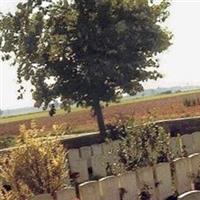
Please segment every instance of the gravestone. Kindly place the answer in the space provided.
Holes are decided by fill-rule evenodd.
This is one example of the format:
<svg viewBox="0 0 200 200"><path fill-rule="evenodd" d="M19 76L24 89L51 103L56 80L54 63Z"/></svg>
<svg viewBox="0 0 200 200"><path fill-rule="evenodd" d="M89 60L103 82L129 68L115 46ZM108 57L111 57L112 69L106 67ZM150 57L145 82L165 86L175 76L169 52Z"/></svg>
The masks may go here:
<svg viewBox="0 0 200 200"><path fill-rule="evenodd" d="M88 167L91 167L91 155L92 157L91 147L89 146L83 146L85 147L81 147L80 150L80 155L82 159L87 160Z"/></svg>
<svg viewBox="0 0 200 200"><path fill-rule="evenodd" d="M94 156L98 155L102 155L103 153L103 148L101 144L95 144L91 146L92 151L92 155Z"/></svg>
<svg viewBox="0 0 200 200"><path fill-rule="evenodd" d="M175 185L178 192L180 194L190 191L192 189L192 185L191 174L189 166L189 159L187 158L179 158L175 160L174 159L175 176Z"/></svg>
<svg viewBox="0 0 200 200"><path fill-rule="evenodd" d="M140 168L137 170L137 174L139 179L139 187L141 192L145 186L148 186L149 190L149 191L151 194L151 199L153 200L157 199L156 198L155 183L153 173L153 168L151 167L143 167L145 168Z"/></svg>
<svg viewBox="0 0 200 200"><path fill-rule="evenodd" d="M193 153L194 153L194 148L193 147L194 143L193 140L193 136L190 134L186 134L182 136L181 137L182 141L182 145L186 146L185 147L185 149L188 154L189 155Z"/></svg>
<svg viewBox="0 0 200 200"><path fill-rule="evenodd" d="M91 182L87 182L79 185L79 189L80 197L81 200L101 200L99 185L98 181L89 181Z"/></svg>
<svg viewBox="0 0 200 200"><path fill-rule="evenodd" d="M111 177L105 177L107 178L100 179L99 183L100 185L100 190L102 198L101 200L120 200L119 191L119 178L114 176L109 176Z"/></svg>
<svg viewBox="0 0 200 200"><path fill-rule="evenodd" d="M194 143L193 144L195 154L196 153L200 153L200 132L194 132L195 133L192 133L193 141Z"/></svg>
<svg viewBox="0 0 200 200"><path fill-rule="evenodd" d="M30 199L33 200L54 200L52 196L49 194L40 194L42 195L38 195Z"/></svg>
<svg viewBox="0 0 200 200"><path fill-rule="evenodd" d="M170 167L169 163L160 163L155 166L156 180L157 178L156 182L158 183L157 192L158 190L158 199L161 200L165 199L166 198L171 195L172 195L172 180Z"/></svg>
<svg viewBox="0 0 200 200"><path fill-rule="evenodd" d="M87 160L80 159L78 160L74 160L72 164L70 166L71 172L74 173L79 173L79 178L77 179L78 183L81 183L85 181L88 181L89 179L88 167Z"/></svg>
<svg viewBox="0 0 200 200"><path fill-rule="evenodd" d="M138 198L139 190L139 186L138 188L136 174L135 172L129 172L131 173L127 173L125 174L119 175L119 187L126 190L123 191L125 192L124 195L123 200L137 200Z"/></svg>
<svg viewBox="0 0 200 200"><path fill-rule="evenodd" d="M68 150L68 154L69 164L70 166L73 165L73 162L80 159L80 156L79 149L70 149Z"/></svg>
<svg viewBox="0 0 200 200"><path fill-rule="evenodd" d="M179 196L178 199L179 200L200 200L200 191L191 191L189 192L188 192Z"/></svg>
<svg viewBox="0 0 200 200"><path fill-rule="evenodd" d="M76 197L75 188L65 188L67 189L60 190L57 192L56 193L56 200L74 200Z"/></svg>
<svg viewBox="0 0 200 200"><path fill-rule="evenodd" d="M105 177L106 175L106 163L104 158L103 155L99 155L95 156L92 156L91 158L91 162L93 174L93 176L98 177Z"/></svg>

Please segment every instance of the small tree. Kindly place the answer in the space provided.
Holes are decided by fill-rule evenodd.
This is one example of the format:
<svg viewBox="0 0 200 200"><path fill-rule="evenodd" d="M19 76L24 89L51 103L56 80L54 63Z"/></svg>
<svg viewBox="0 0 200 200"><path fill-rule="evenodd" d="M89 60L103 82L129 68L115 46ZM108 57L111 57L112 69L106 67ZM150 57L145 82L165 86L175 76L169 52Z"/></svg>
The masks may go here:
<svg viewBox="0 0 200 200"><path fill-rule="evenodd" d="M168 10L169 4L169 0L162 0L156 5L153 0L75 0L70 3L66 0L28 0L24 3L19 3L15 14L8 13L0 18L0 49L4 54L2 59L7 60L11 58L11 54L15 56L13 64L18 64L18 82L21 84L23 80L30 80L34 88L31 90L33 94L33 98L36 102L35 106L40 106L44 103L45 108L51 100L60 97L65 106L69 106L72 101L79 106L91 106L96 116L100 132L104 133L105 129L104 120L101 107L101 102L110 102L115 101L122 96L124 92L134 95L139 91L143 91L142 82L151 79L155 80L162 76L157 72L158 65L157 55L168 48L170 44L171 35L162 25L169 15ZM19 90L23 92L23 85Z"/></svg>
<svg viewBox="0 0 200 200"><path fill-rule="evenodd" d="M21 200L25 200L30 198L31 196L39 194L48 193L54 194L54 192L58 190L63 188L67 183L68 174L68 170L66 160L66 154L65 150L61 144L55 138L54 140L49 138L44 140L39 137L43 133L43 129L37 129L33 123L32 129L26 129L25 126L21 126L21 133L17 141L17 145L15 149L8 155L3 156L1 159L1 166L0 175L4 183L11 186L11 191L8 192L1 189L1 194L0 199L6 200L10 199Z"/></svg>
<svg viewBox="0 0 200 200"><path fill-rule="evenodd" d="M51 116L54 116L56 113L56 109L54 104L52 104L50 105L49 116L53 117Z"/></svg>
<svg viewBox="0 0 200 200"><path fill-rule="evenodd" d="M112 153L113 153L113 157L117 155L116 163L112 166L114 173L121 173L125 171L129 171L134 170L139 167L151 166L161 162L167 162L171 160L171 156L170 152L169 143L170 136L164 128L150 121L148 123L144 123L138 124L134 120L130 119L125 122L122 129L122 124L118 124L119 130L119 135L122 130L121 138L121 142L119 144L119 148L115 148ZM127 133L123 139L124 132Z"/></svg>

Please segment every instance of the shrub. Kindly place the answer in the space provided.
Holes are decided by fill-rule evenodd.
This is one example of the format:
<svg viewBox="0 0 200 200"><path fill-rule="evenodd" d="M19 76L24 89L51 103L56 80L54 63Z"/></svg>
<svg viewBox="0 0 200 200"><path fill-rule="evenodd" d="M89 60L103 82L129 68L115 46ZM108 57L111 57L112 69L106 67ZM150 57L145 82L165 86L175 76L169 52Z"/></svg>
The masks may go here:
<svg viewBox="0 0 200 200"><path fill-rule="evenodd" d="M184 99L183 101L183 105L186 107L188 107L200 105L200 99L198 98L190 98L188 99Z"/></svg>
<svg viewBox="0 0 200 200"><path fill-rule="evenodd" d="M135 121L129 120L124 127L126 135L121 141L117 150L114 154L118 154L118 163L116 163L113 166L115 173L120 173L124 171L128 171L133 170L138 167L142 167L155 164L156 163L169 161L170 159L169 141L170 135L161 127L155 124L156 123L135 124Z"/></svg>
<svg viewBox="0 0 200 200"><path fill-rule="evenodd" d="M36 127L35 123L32 123L32 128L27 130L25 126L21 126L20 132L21 132L16 142L16 148L8 155L2 156L1 161L1 166L0 175L4 183L11 186L11 191L6 191L1 187L1 194L0 199L5 200L13 199L18 200L24 200L28 199L32 196L39 194L45 193L49 193L54 194L56 190L63 188L67 184L68 174L68 169L66 161L66 152L64 148L60 143L56 137L52 138L53 137L40 138L42 137L38 137L43 134L44 130Z"/></svg>
<svg viewBox="0 0 200 200"><path fill-rule="evenodd" d="M13 137L4 137L0 139L0 149L7 148L11 147L15 145L15 138Z"/></svg>

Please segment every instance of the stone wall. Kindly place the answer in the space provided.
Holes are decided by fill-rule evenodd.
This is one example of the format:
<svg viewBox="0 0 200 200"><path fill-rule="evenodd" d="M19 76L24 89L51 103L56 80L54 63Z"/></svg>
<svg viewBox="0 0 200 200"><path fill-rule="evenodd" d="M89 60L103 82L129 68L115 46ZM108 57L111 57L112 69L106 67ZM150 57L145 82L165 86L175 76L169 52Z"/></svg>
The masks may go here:
<svg viewBox="0 0 200 200"><path fill-rule="evenodd" d="M157 124L162 126L163 127L169 132L170 132L172 137L178 136L177 135L178 133L182 135L186 134L190 134L192 133L200 130L200 117L194 117L192 118L184 118L168 120L163 120L155 122L157 123ZM94 133L79 134L78 136L76 135L73 137L68 138L68 137L62 139L62 141L65 147L68 148L79 148L82 146L89 146L95 144L99 144L104 142L103 138L101 137L100 136L98 132L92 132Z"/></svg>

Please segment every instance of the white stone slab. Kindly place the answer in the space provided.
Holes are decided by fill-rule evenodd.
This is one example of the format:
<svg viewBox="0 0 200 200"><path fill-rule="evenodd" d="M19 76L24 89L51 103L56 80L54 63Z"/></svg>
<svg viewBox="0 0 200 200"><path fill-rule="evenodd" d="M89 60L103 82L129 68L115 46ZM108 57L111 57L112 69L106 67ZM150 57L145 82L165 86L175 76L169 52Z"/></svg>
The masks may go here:
<svg viewBox="0 0 200 200"><path fill-rule="evenodd" d="M200 153L200 132L196 132L192 133L192 135L194 143L193 148L194 146L194 152L196 153Z"/></svg>
<svg viewBox="0 0 200 200"><path fill-rule="evenodd" d="M198 174L199 177L200 173L200 154L198 153L196 153L191 155L190 154L189 159L190 168L192 180L194 182L195 176L196 178ZM194 183L193 184L193 189L195 189Z"/></svg>
<svg viewBox="0 0 200 200"><path fill-rule="evenodd" d="M80 152L81 158L87 160L88 166L89 167L91 167L91 155L92 157L91 147L89 146L85 146L80 148Z"/></svg>
<svg viewBox="0 0 200 200"><path fill-rule="evenodd" d="M194 149L193 146L194 148L193 136L190 134L186 134L182 136L181 137L182 141L182 145L186 146L185 147L185 149L188 154L189 155L193 153L194 153Z"/></svg>
<svg viewBox="0 0 200 200"><path fill-rule="evenodd" d="M102 198L101 200L120 200L119 191L119 178L117 177L111 176L109 177L105 177L107 178L100 179L99 183L100 185L100 190Z"/></svg>
<svg viewBox="0 0 200 200"><path fill-rule="evenodd" d="M200 191L191 191L189 192L188 192L179 196L178 199L179 200L200 200Z"/></svg>
<svg viewBox="0 0 200 200"><path fill-rule="evenodd" d="M200 153L196 153L189 156L190 165L191 173L195 175L197 175L199 170L200 170Z"/></svg>
<svg viewBox="0 0 200 200"><path fill-rule="evenodd" d="M80 199L83 200L101 200L100 192L99 183L96 181L90 181L92 182L87 182L80 185L79 184Z"/></svg>
<svg viewBox="0 0 200 200"><path fill-rule="evenodd" d="M31 200L54 200L52 196L49 194L40 194L42 195L38 195L32 198Z"/></svg>
<svg viewBox="0 0 200 200"><path fill-rule="evenodd" d="M78 160L74 160L71 166L70 167L72 173L76 173L75 172L79 173L79 178L76 180L80 183L85 182L83 181L88 181L89 179L88 169L87 160L80 159Z"/></svg>
<svg viewBox="0 0 200 200"><path fill-rule="evenodd" d="M98 177L105 177L106 175L106 163L104 158L103 155L99 155L95 156L92 156L91 158L91 162L93 174L93 176Z"/></svg>
<svg viewBox="0 0 200 200"><path fill-rule="evenodd" d="M75 160L79 160L80 158L80 156L79 149L69 149L68 152L69 165L73 164L74 159Z"/></svg>
<svg viewBox="0 0 200 200"><path fill-rule="evenodd" d="M93 156L102 155L103 153L103 151L102 144L95 144L91 146L92 150L92 154Z"/></svg>
<svg viewBox="0 0 200 200"><path fill-rule="evenodd" d="M174 161L175 173L175 185L177 190L179 194L182 194L191 190L192 190L192 186L191 173L189 167L189 159L187 158L179 158Z"/></svg>
<svg viewBox="0 0 200 200"><path fill-rule="evenodd" d="M65 188L67 189L60 190L56 192L56 200L74 200L76 197L75 188Z"/></svg>
<svg viewBox="0 0 200 200"><path fill-rule="evenodd" d="M129 172L131 173L127 173L125 174L119 175L119 184L120 188L121 188L125 189L125 193L123 199L124 200L134 200L138 199L139 190L139 186L137 184L136 173L134 172Z"/></svg>
<svg viewBox="0 0 200 200"><path fill-rule="evenodd" d="M160 163L155 166L156 178L157 178L156 182L158 183L157 191L158 189L158 196L159 200L162 200L172 195L173 194L172 189L172 180L170 167L169 163Z"/></svg>
<svg viewBox="0 0 200 200"><path fill-rule="evenodd" d="M151 167L146 167L142 168L139 168L137 171L138 176L139 180L139 185L141 192L145 185L147 185L149 188L149 190L152 196L151 197L152 200L155 200L156 198L155 183L153 173L153 168Z"/></svg>

